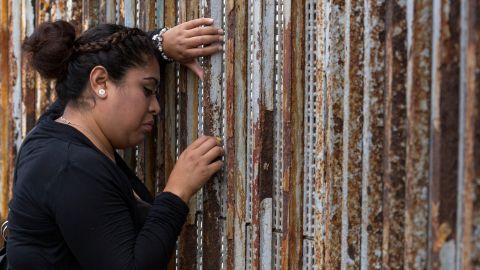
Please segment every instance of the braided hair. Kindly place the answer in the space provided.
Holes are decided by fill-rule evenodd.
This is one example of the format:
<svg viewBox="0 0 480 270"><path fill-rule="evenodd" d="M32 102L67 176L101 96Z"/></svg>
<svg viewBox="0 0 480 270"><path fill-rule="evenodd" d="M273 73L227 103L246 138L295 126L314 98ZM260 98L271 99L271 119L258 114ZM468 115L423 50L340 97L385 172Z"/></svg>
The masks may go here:
<svg viewBox="0 0 480 270"><path fill-rule="evenodd" d="M43 23L36 28L33 34L26 39L23 45L24 51L30 55L30 64L43 78L56 80L56 92L61 103L65 105L69 102L77 102L88 82L91 70L96 66L103 66L113 81L120 82L129 68L144 65L150 57L157 56L153 43L143 30L113 24L102 24L89 29L76 37L74 26L65 21L61 21Z"/></svg>

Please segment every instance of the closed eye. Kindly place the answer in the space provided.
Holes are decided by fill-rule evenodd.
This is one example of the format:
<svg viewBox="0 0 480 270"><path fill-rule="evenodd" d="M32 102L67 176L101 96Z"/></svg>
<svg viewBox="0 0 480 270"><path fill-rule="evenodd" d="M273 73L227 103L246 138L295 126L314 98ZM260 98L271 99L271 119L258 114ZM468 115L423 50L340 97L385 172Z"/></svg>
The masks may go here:
<svg viewBox="0 0 480 270"><path fill-rule="evenodd" d="M156 90L153 90L146 87L144 87L144 93L146 97L149 97L156 94Z"/></svg>

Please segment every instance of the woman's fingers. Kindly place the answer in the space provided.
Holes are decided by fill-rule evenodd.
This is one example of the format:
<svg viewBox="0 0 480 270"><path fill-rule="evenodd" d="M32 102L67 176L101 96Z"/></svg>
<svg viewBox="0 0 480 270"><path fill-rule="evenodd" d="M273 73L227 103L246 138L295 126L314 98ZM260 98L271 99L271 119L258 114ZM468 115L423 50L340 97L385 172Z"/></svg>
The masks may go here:
<svg viewBox="0 0 480 270"><path fill-rule="evenodd" d="M202 66L195 60L194 61L187 63L184 64L185 66L193 72L203 81L204 77L203 74L204 74Z"/></svg>
<svg viewBox="0 0 480 270"><path fill-rule="evenodd" d="M207 168L210 173L210 177L215 173L222 169L224 164L222 161L217 161L208 165Z"/></svg>
<svg viewBox="0 0 480 270"><path fill-rule="evenodd" d="M207 136L201 136L188 146L185 150L187 150L187 149L191 151L191 150L195 150L197 148L211 137Z"/></svg>
<svg viewBox="0 0 480 270"><path fill-rule="evenodd" d="M206 162L204 163L209 164L216 159L220 157L224 154L224 152L223 148L219 146L214 146L216 147L211 148L207 153L202 156L202 159Z"/></svg>
<svg viewBox="0 0 480 270"><path fill-rule="evenodd" d="M200 48L193 48L188 50L189 59L190 58L196 58L200 57L207 56L211 55L223 50L222 46L217 43L213 44L212 44L206 47Z"/></svg>
<svg viewBox="0 0 480 270"><path fill-rule="evenodd" d="M208 27L199 27L188 30L187 29L186 37L204 36L207 35L223 35L224 31L220 28L215 27L211 26L206 26Z"/></svg>
<svg viewBox="0 0 480 270"><path fill-rule="evenodd" d="M202 45L207 45L218 42L223 42L223 36L219 35L205 35L203 36L197 36L189 38L186 41L189 47L194 48L195 48Z"/></svg>
<svg viewBox="0 0 480 270"><path fill-rule="evenodd" d="M199 19L194 19L186 22L182 24L185 30L186 29L190 29L198 27L204 25L212 25L214 20L211 18L197 18Z"/></svg>
<svg viewBox="0 0 480 270"><path fill-rule="evenodd" d="M198 155L202 156L206 154L209 151L216 146L220 146L221 144L221 143L217 138L213 137L209 137L208 139L195 149Z"/></svg>

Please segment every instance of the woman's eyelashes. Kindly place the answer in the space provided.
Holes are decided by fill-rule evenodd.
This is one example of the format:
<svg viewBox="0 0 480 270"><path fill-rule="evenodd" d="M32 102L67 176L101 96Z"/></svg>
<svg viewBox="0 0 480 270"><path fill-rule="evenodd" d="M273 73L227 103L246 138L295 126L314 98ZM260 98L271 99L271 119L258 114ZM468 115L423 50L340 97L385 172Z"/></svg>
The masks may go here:
<svg viewBox="0 0 480 270"><path fill-rule="evenodd" d="M148 97L152 96L156 94L157 90L156 89L158 88L155 88L155 90L145 87L143 87L144 89L144 93L146 97Z"/></svg>

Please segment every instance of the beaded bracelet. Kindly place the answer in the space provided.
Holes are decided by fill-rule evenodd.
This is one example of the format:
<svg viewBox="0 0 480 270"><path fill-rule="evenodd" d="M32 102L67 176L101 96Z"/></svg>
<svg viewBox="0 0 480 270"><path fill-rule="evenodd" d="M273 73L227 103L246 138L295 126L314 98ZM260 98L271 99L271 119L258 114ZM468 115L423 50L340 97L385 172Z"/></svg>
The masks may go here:
<svg viewBox="0 0 480 270"><path fill-rule="evenodd" d="M163 59L167 62L173 62L174 60L166 55L163 48L163 34L170 29L167 27L165 27L161 29L158 34L153 35L152 40L156 41L157 45L157 49L158 49Z"/></svg>

